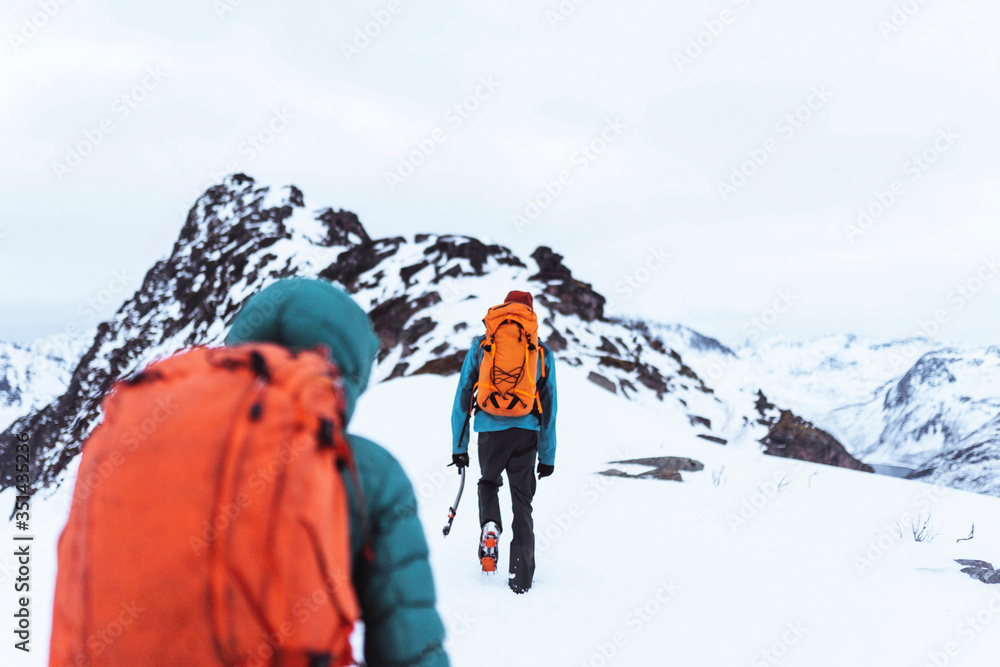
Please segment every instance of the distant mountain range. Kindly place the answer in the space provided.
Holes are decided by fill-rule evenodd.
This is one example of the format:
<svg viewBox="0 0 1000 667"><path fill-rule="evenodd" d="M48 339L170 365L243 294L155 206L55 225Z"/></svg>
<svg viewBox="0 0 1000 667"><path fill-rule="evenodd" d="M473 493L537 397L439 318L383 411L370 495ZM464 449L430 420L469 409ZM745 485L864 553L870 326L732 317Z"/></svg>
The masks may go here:
<svg viewBox="0 0 1000 667"><path fill-rule="evenodd" d="M433 234L373 239L354 213L330 208L310 209L297 187L269 188L240 173L207 191L193 206L170 254L150 269L138 291L107 321L99 325L92 340L0 346L0 413L1 487L13 482L10 452L15 432L28 432L35 443L35 490L57 483L99 417L99 402L112 383L154 359L193 344L221 344L229 323L247 297L275 279L294 275L319 277L343 286L369 313L382 343L373 382L426 373L456 374L486 309L513 288L527 288L535 294L542 334L563 363L579 368L613 400L638 401L670 420L684 420L695 435L721 446L763 448L766 453L870 471L868 464L902 466L919 479L1000 496L1000 383L1000 347L954 349L926 340L879 342L848 336L828 336L805 340L775 338L735 350L684 326L606 317L605 298L570 270L555 251L544 246L521 258L507 248L466 236Z"/></svg>

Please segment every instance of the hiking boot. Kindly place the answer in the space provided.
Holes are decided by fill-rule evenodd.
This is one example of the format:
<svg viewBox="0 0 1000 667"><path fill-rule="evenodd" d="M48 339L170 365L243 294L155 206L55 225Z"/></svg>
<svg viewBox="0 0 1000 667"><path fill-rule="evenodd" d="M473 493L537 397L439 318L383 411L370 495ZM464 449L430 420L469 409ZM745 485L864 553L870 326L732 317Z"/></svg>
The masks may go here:
<svg viewBox="0 0 1000 667"><path fill-rule="evenodd" d="M483 527L478 553L483 573L495 573L497 567L498 557L498 540L500 531L495 522L489 521Z"/></svg>
<svg viewBox="0 0 1000 667"><path fill-rule="evenodd" d="M519 577L512 573L508 578L508 587L516 594L523 594L530 590L531 584L525 584L519 580Z"/></svg>

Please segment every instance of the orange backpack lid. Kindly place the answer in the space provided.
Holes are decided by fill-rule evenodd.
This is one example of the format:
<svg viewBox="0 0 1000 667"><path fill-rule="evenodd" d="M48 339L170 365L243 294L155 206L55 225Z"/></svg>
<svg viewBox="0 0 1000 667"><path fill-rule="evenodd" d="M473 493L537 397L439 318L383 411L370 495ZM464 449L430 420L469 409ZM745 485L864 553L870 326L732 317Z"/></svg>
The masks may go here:
<svg viewBox="0 0 1000 667"><path fill-rule="evenodd" d="M537 336L538 325L536 312L524 304L516 302L510 302L499 305L490 308L483 320L487 333L487 338L496 333L497 328L506 321L513 321L520 325L534 340Z"/></svg>

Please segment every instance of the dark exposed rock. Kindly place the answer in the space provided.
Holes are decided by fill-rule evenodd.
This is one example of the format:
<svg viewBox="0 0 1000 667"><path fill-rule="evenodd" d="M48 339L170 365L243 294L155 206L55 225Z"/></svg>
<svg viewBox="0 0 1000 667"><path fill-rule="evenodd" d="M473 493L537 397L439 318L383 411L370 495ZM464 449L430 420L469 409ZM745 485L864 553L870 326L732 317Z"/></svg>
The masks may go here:
<svg viewBox="0 0 1000 667"><path fill-rule="evenodd" d="M588 376L588 380L609 391L612 393L617 393L617 387L614 382L613 382L604 376L593 371L592 370Z"/></svg>
<svg viewBox="0 0 1000 667"><path fill-rule="evenodd" d="M701 416L693 415L688 415L689 421L692 426L701 425L705 426L706 428L711 429L711 421L707 418Z"/></svg>
<svg viewBox="0 0 1000 667"><path fill-rule="evenodd" d="M704 466L701 462L685 457L667 457L642 458L629 460L612 461L611 464L629 464L649 467L652 469L636 475L627 473L615 468L603 471L599 474L608 476L641 479L655 479L669 481L683 481L681 471L695 472L703 470Z"/></svg>
<svg viewBox="0 0 1000 667"><path fill-rule="evenodd" d="M622 354L615 345L609 340L605 337L601 335L601 344L598 348L598 351L602 351L614 356L619 356Z"/></svg>
<svg viewBox="0 0 1000 667"><path fill-rule="evenodd" d="M355 213L341 210L335 211L329 207L324 209L317 215L317 219L325 223L327 227L327 237L325 245L329 246L336 245L370 244L371 239Z"/></svg>
<svg viewBox="0 0 1000 667"><path fill-rule="evenodd" d="M554 311L567 315L575 315L586 321L600 320L604 318L603 310L606 299L595 291L590 284L575 279L570 271L562 262L563 257L546 246L540 246L531 255L540 270L528 279L546 283L542 293L535 298Z"/></svg>
<svg viewBox="0 0 1000 667"><path fill-rule="evenodd" d="M339 283L352 293L378 284L380 276L373 276L373 281L362 284L359 280L360 276L378 266L382 261L396 253L401 245L406 240L401 237L395 237L373 241L367 241L363 244L349 248L340 254L336 262L320 272L319 277Z"/></svg>
<svg viewBox="0 0 1000 667"><path fill-rule="evenodd" d="M668 379L664 377L656 367L649 364L642 364L638 366L638 372L637 379L641 384L655 392L659 400L663 399L664 395L670 391Z"/></svg>
<svg viewBox="0 0 1000 667"><path fill-rule="evenodd" d="M696 472L704 469L704 465L699 461L685 457L680 457L667 456L663 457L651 457L626 460L611 461L612 464L629 464L647 466L680 471Z"/></svg>
<svg viewBox="0 0 1000 667"><path fill-rule="evenodd" d="M635 362L608 356L603 356L599 358L599 364L605 366L631 372L635 370L639 365Z"/></svg>
<svg viewBox="0 0 1000 667"><path fill-rule="evenodd" d="M400 377L404 376L407 369L409 365L407 362L400 362L395 365L391 373L385 380L386 381Z"/></svg>
<svg viewBox="0 0 1000 667"><path fill-rule="evenodd" d="M718 444L725 445L729 442L726 439L719 437L706 434L696 434L697 437L701 438L706 440Z"/></svg>
<svg viewBox="0 0 1000 667"><path fill-rule="evenodd" d="M754 406L759 416L757 422L762 425L769 426L773 424L774 420L772 416L776 408L774 404L770 403L760 389L757 393L757 398Z"/></svg>
<svg viewBox="0 0 1000 667"><path fill-rule="evenodd" d="M796 416L788 410L781 410L779 419L771 427L768 433L760 442L765 445L765 454L787 458L791 458L867 472L874 472L873 468L857 460L831 435Z"/></svg>
<svg viewBox="0 0 1000 667"><path fill-rule="evenodd" d="M429 261L425 260L411 266L403 267L400 271L400 276L408 288L411 285L411 278L417 273L428 266L430 265Z"/></svg>
<svg viewBox="0 0 1000 667"><path fill-rule="evenodd" d="M424 250L424 254L434 263L436 270L444 259L450 260L459 258L468 260L473 272L469 275L484 276L487 261L491 259L502 265L525 267L524 263L507 248L495 244L489 245L483 243L477 239L469 237L444 235L437 237L436 241ZM457 263L449 270L438 273L432 282L436 283L445 277L456 277L460 275L466 275Z"/></svg>
<svg viewBox="0 0 1000 667"><path fill-rule="evenodd" d="M383 360L394 347L402 342L407 330L406 325L416 312L437 304L442 300L437 292L428 292L414 299L409 299L405 294L387 300L375 306L369 313L375 332L378 336L380 341L379 361Z"/></svg>
<svg viewBox="0 0 1000 667"><path fill-rule="evenodd" d="M428 317L422 317L404 330L400 338L403 345L402 357L405 358L418 349L415 346L419 339L434 329L438 324Z"/></svg>
<svg viewBox="0 0 1000 667"><path fill-rule="evenodd" d="M459 350L450 355L442 357L429 361L418 370L414 371L413 375L426 374L433 374L445 376L452 375L460 372L468 350Z"/></svg>
<svg viewBox="0 0 1000 667"><path fill-rule="evenodd" d="M619 378L619 385L621 389L624 396L629 397L629 391L633 394L637 393L638 391L634 385L630 382L623 378Z"/></svg>
<svg viewBox="0 0 1000 667"><path fill-rule="evenodd" d="M545 342L548 347L555 352L559 352L566 349L568 345L567 341L557 330L553 329Z"/></svg>
<svg viewBox="0 0 1000 667"><path fill-rule="evenodd" d="M957 559L956 562L963 566L962 572L977 580L987 584L1000 584L1000 570L994 569L991 563L985 561L977 560Z"/></svg>
<svg viewBox="0 0 1000 667"><path fill-rule="evenodd" d="M670 349L669 352L669 356L677 362L679 366L678 374L684 377L687 377L693 379L699 379L696 373L684 363L680 355L676 350Z"/></svg>
<svg viewBox="0 0 1000 667"><path fill-rule="evenodd" d="M755 404L755 408L760 416L764 419L766 417L768 412L774 410L775 406L774 404L769 402L761 390L758 390Z"/></svg>

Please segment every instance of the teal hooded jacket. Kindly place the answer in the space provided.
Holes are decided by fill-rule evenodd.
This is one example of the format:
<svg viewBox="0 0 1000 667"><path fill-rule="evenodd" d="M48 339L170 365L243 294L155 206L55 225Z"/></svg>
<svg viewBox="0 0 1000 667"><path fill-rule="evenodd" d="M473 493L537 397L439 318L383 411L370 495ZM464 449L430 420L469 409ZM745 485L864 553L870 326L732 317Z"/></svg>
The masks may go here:
<svg viewBox="0 0 1000 667"><path fill-rule="evenodd" d="M418 515L414 490L402 467L388 451L368 439L348 434L362 488L374 559L362 557L361 510L349 476L344 476L349 498L354 584L365 626L365 661L368 667L395 667L400 666L445 667L450 663L443 647L445 629L435 606L436 599L426 540ZM344 292L325 281L297 278L280 280L249 299L233 322L225 343L272 342L294 349L308 349L323 344L342 373L349 421L357 401L366 388L379 345L367 314Z"/></svg>
<svg viewBox="0 0 1000 667"><path fill-rule="evenodd" d="M537 386L542 410L540 415L533 412L521 417L508 417L494 416L480 409L475 409L474 430L478 432L502 431L511 428L519 428L538 431L538 461L547 465L554 465L556 450L556 416L558 408L555 356L547 345L541 343L544 353L544 374L540 357L535 377L540 378ZM464 360L453 404L451 420L453 439L452 454L466 453L470 442L469 417L476 383L478 379L484 352L481 346L486 336L480 335L475 338Z"/></svg>

